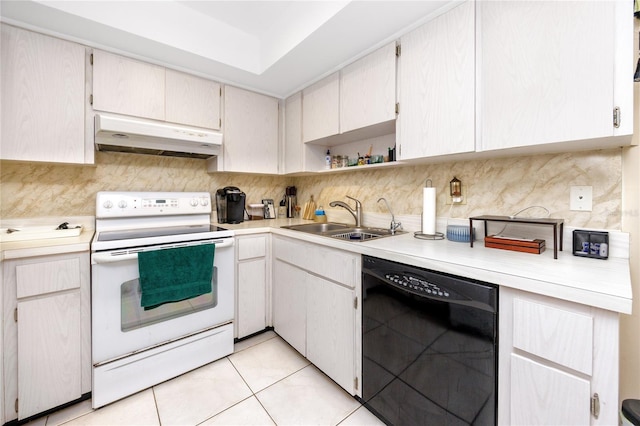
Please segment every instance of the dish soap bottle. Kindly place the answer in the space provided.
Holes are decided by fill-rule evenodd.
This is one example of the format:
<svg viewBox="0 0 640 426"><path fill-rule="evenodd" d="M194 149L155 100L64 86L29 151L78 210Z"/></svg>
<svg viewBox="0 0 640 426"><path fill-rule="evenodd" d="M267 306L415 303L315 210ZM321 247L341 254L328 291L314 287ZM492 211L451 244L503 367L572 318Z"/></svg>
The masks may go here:
<svg viewBox="0 0 640 426"><path fill-rule="evenodd" d="M320 223L326 223L327 221L326 215L324 210L322 206L319 206L318 209L315 210L315 216L314 221Z"/></svg>
<svg viewBox="0 0 640 426"><path fill-rule="evenodd" d="M327 170L331 169L331 156L330 151L328 148L326 153L325 160L325 170Z"/></svg>

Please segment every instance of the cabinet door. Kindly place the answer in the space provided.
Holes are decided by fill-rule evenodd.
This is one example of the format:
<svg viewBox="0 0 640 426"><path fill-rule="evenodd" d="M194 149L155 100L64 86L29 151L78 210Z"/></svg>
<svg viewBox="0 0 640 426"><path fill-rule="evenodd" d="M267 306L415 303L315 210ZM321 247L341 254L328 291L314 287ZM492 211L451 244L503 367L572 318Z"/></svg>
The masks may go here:
<svg viewBox="0 0 640 426"><path fill-rule="evenodd" d="M590 425L590 381L585 379L520 356L512 353L511 358L511 418L509 424L514 425Z"/></svg>
<svg viewBox="0 0 640 426"><path fill-rule="evenodd" d="M293 173L305 171L317 171L323 169L325 155L327 148L321 145L305 144L302 141L302 92L298 92L285 100L284 160L283 173Z"/></svg>
<svg viewBox="0 0 640 426"><path fill-rule="evenodd" d="M396 49L395 42L387 45L346 67L340 73L340 132L342 133L395 119L396 87Z"/></svg>
<svg viewBox="0 0 640 426"><path fill-rule="evenodd" d="M298 92L285 100L285 111L284 154L284 173L290 173L303 171L303 154L302 131L302 93Z"/></svg>
<svg viewBox="0 0 640 426"><path fill-rule="evenodd" d="M307 308L306 295L306 280L308 274L304 271L291 265L275 259L274 263L273 280L273 325L278 334L304 356L306 356L306 312Z"/></svg>
<svg viewBox="0 0 640 426"><path fill-rule="evenodd" d="M342 286L314 275L309 275L307 283L307 358L349 393L355 394L355 308L354 304L355 292Z"/></svg>
<svg viewBox="0 0 640 426"><path fill-rule="evenodd" d="M159 120L165 120L165 68L163 67L137 61L127 58L98 50L94 50L93 57L93 108L97 110Z"/></svg>
<svg viewBox="0 0 640 426"><path fill-rule="evenodd" d="M2 145L0 151L0 158L12 160L81 163L85 163L85 48L80 45L16 28L2 24L1 53L1 133Z"/></svg>
<svg viewBox="0 0 640 426"><path fill-rule="evenodd" d="M41 298L18 302L18 352L19 356L18 375L19 420L81 397L81 350L80 293L76 291Z"/></svg>
<svg viewBox="0 0 640 426"><path fill-rule="evenodd" d="M477 3L479 16L479 82L481 149L486 150L536 145L609 136L613 135L614 43L615 22L614 17L615 2L547 1L488 1Z"/></svg>
<svg viewBox="0 0 640 426"><path fill-rule="evenodd" d="M223 153L224 171L256 173L278 173L278 120L279 108L277 99L267 96L230 86L225 86L225 109Z"/></svg>
<svg viewBox="0 0 640 426"><path fill-rule="evenodd" d="M404 160L475 151L475 61L474 2L469 1L460 5L402 37L399 78L400 103L399 124L399 159Z"/></svg>
<svg viewBox="0 0 640 426"><path fill-rule="evenodd" d="M172 70L166 69L166 121L187 125L217 130L220 129L220 95L221 87L220 83Z"/></svg>
<svg viewBox="0 0 640 426"><path fill-rule="evenodd" d="M340 130L340 126L339 122L340 118L339 111L340 94L339 83L339 73L336 72L303 90L302 109L303 113L302 122L302 132L303 142L308 142L339 134Z"/></svg>
<svg viewBox="0 0 640 426"><path fill-rule="evenodd" d="M238 263L237 272L238 296L238 307L236 319L237 321L238 338L242 338L251 334L265 329L266 325L266 259L264 257Z"/></svg>

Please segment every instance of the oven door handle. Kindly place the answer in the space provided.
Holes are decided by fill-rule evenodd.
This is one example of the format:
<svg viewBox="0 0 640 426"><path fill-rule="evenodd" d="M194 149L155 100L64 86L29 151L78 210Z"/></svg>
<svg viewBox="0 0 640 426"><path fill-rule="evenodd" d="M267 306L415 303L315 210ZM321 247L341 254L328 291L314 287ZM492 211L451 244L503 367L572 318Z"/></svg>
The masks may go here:
<svg viewBox="0 0 640 426"><path fill-rule="evenodd" d="M96 253L92 255L92 262L95 264L100 264L115 263L123 261L132 260L139 258L138 257L137 253L131 254L115 255L100 253Z"/></svg>
<svg viewBox="0 0 640 426"><path fill-rule="evenodd" d="M115 255L111 253L93 253L91 258L93 264L102 264L113 263L130 260L134 260L138 258L138 253L117 254ZM233 246L234 244L234 238L224 238L226 239L212 241L206 243L213 243L217 249ZM175 248L183 247L186 245L176 244Z"/></svg>

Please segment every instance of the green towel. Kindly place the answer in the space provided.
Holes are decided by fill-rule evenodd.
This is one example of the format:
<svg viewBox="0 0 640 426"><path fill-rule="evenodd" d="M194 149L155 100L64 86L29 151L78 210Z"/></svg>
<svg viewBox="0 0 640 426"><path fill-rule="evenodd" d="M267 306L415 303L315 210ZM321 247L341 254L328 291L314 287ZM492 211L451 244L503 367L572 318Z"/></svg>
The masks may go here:
<svg viewBox="0 0 640 426"><path fill-rule="evenodd" d="M212 291L212 279L215 244L210 244L142 252L138 253L139 280L141 289L141 306L148 310L165 303L178 301L195 297Z"/></svg>

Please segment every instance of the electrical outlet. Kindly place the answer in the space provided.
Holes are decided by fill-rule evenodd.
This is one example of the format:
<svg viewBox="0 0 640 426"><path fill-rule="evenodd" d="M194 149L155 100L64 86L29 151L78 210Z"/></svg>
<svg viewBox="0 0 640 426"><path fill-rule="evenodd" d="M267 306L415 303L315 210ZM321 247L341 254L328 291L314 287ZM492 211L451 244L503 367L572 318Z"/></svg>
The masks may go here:
<svg viewBox="0 0 640 426"><path fill-rule="evenodd" d="M592 186L572 186L570 189L570 210L575 211L592 211Z"/></svg>

